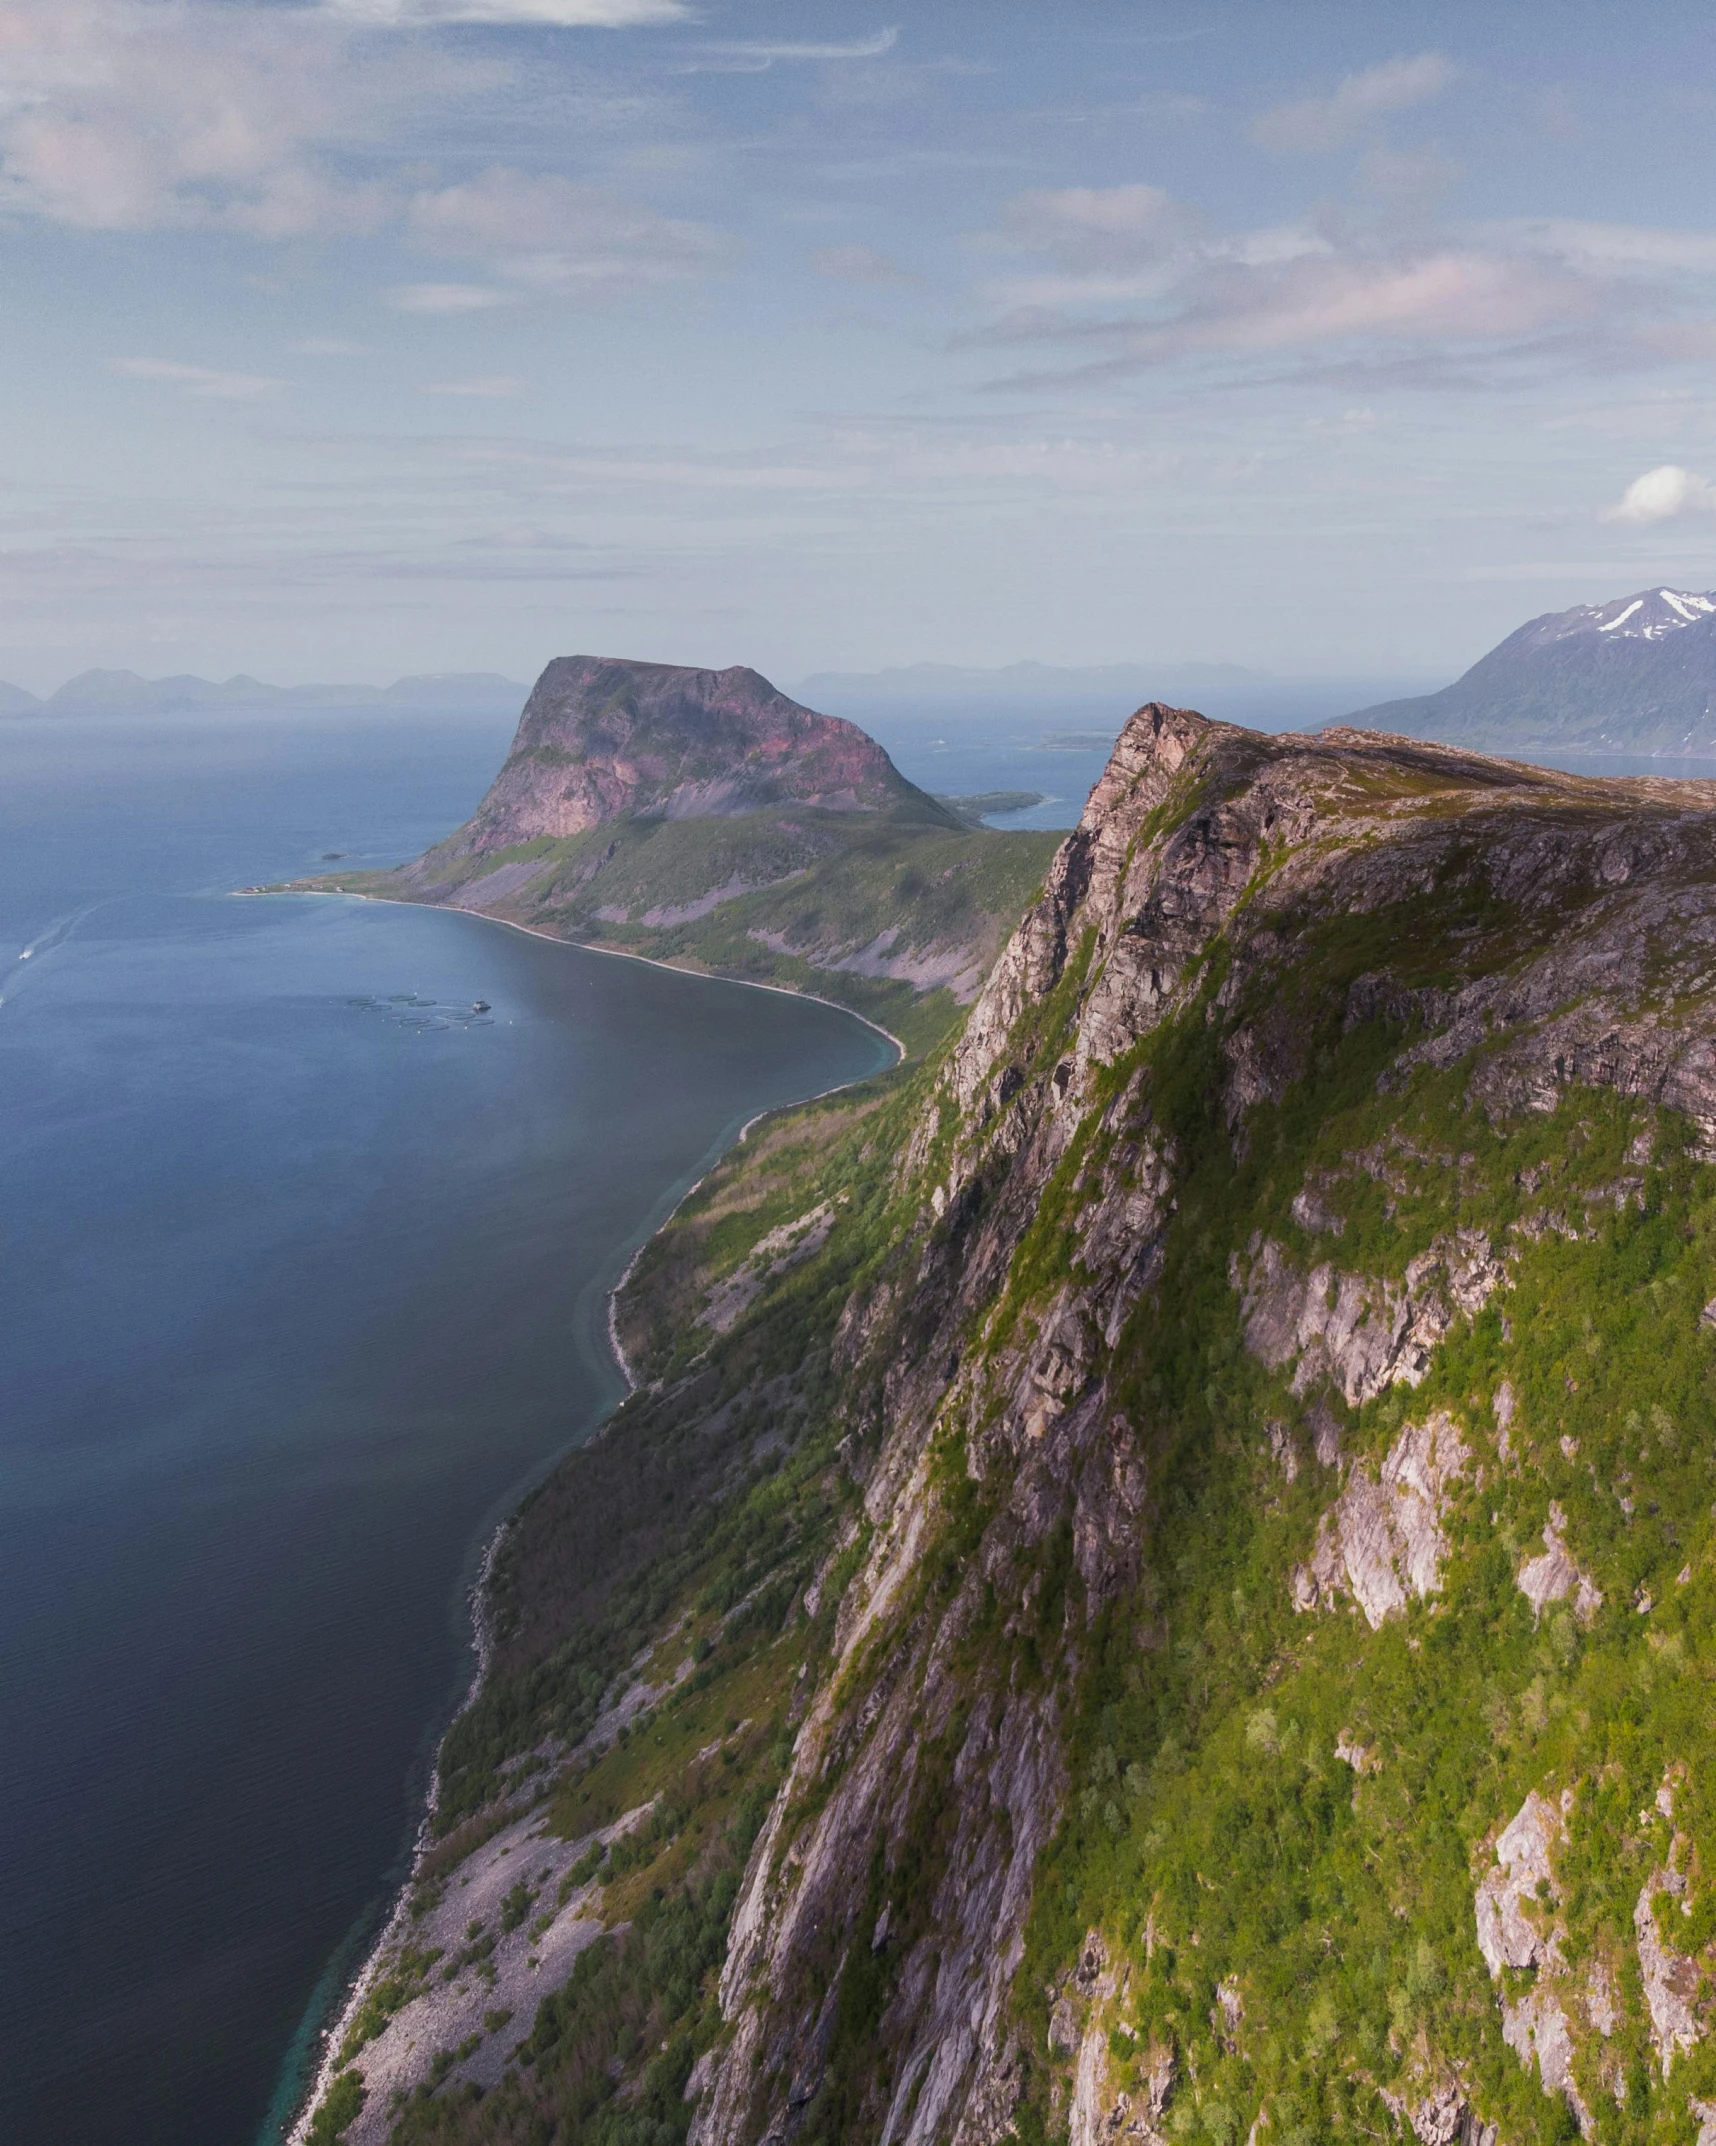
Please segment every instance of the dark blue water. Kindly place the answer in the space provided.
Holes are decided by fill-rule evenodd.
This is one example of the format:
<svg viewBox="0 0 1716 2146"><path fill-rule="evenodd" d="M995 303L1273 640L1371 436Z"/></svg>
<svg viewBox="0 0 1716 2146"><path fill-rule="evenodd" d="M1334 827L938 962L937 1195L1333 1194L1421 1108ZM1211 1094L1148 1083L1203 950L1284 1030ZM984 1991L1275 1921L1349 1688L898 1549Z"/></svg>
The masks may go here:
<svg viewBox="0 0 1716 2146"><path fill-rule="evenodd" d="M603 1338L603 1293L640 1237L753 1111L875 1070L893 1055L878 1036L830 1008L560 948L465 916L328 899L233 899L230 887L303 872L332 849L370 860L411 854L466 815L505 749L510 723L316 715L264 723L0 725L0 2019L0 2139L81 2146L241 2146L274 2132L316 1987L361 1938L406 1845L434 1736L469 1672L464 1597L482 1539L533 1473L597 1422L619 1391Z"/></svg>

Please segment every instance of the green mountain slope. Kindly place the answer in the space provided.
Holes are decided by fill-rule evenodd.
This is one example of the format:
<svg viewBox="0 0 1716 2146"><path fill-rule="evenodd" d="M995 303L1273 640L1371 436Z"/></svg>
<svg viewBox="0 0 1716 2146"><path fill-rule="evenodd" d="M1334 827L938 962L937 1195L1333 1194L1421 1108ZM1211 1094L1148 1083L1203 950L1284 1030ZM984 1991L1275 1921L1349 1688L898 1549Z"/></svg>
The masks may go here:
<svg viewBox="0 0 1716 2146"><path fill-rule="evenodd" d="M1706 2141L1716 2130L1716 1177L1716 785L1588 781L1351 731L1280 741L1145 708L957 1037L929 1063L764 1125L709 1178L633 1271L617 1319L643 1387L519 1515L494 1575L494 1672L444 1749L435 1848L402 1937L342 2086L350 2140L1103 2141Z"/></svg>

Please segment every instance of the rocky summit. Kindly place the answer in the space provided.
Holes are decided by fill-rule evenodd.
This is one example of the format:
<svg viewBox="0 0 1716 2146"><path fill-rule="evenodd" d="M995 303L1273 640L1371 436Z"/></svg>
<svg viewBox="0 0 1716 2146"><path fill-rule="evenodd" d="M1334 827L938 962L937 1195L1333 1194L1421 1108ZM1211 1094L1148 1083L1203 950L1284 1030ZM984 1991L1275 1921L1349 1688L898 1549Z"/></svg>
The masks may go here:
<svg viewBox="0 0 1716 2146"><path fill-rule="evenodd" d="M1434 694L1380 704L1351 718L1355 722L1504 751L1549 747L1653 756L1716 754L1716 595L1658 587L1600 604L1544 615L1522 626L1449 686Z"/></svg>
<svg viewBox="0 0 1716 2146"><path fill-rule="evenodd" d="M341 2033L314 2138L433 2140L1117 2146L1716 2141L1716 784L1582 779L1372 732L1264 737L1156 704L1141 709L958 1032L921 1067L769 1121L717 1169L639 1260L615 1311L639 1384L597 1445L571 1457L520 1511L494 1563L491 1674L442 1750L434 1843Z"/></svg>
<svg viewBox="0 0 1716 2146"><path fill-rule="evenodd" d="M534 839L578 835L624 815L672 820L737 816L792 802L834 812L874 812L912 800L928 803L896 770L883 748L856 725L802 708L749 667L712 670L574 655L549 663L528 699L510 755L462 838L474 852L491 851Z"/></svg>

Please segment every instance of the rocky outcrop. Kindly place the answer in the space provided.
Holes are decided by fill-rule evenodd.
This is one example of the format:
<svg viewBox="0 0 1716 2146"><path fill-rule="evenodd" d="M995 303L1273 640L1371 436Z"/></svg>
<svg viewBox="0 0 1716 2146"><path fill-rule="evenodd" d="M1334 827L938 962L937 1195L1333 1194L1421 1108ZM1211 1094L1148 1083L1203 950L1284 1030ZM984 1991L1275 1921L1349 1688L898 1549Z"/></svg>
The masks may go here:
<svg viewBox="0 0 1716 2146"><path fill-rule="evenodd" d="M1520 1994L1500 1996L1503 2036L1528 2071L1535 2068L1544 2092L1562 2095L1572 2110L1583 2135L1590 2136L1592 2119L1573 2078L1575 2040L1566 2005L1565 1932L1554 1911L1562 1898L1553 1863L1565 1840L1564 1812L1534 1791L1495 1841L1493 1865L1479 1883L1475 1900L1478 1945L1494 1980L1502 1982L1504 1970L1532 1971L1534 1982Z"/></svg>
<svg viewBox="0 0 1716 2146"><path fill-rule="evenodd" d="M1273 1370L1293 1364L1292 1390L1304 1394L1327 1377L1351 1407L1360 1405L1396 1382L1417 1386L1456 1316L1473 1316L1503 1280L1505 1271L1482 1233L1473 1230L1436 1245L1410 1262L1400 1283L1345 1272L1326 1262L1301 1272L1278 1243L1261 1242L1247 1259L1234 1253L1229 1278L1242 1293L1244 1330L1248 1348Z"/></svg>
<svg viewBox="0 0 1716 2146"><path fill-rule="evenodd" d="M900 776L882 747L854 724L802 708L748 667L713 670L575 655L550 662L529 696L508 759L451 853L492 851L546 836L565 838L626 815L667 819L732 817L784 802L839 812L875 811L910 799L953 826L954 820Z"/></svg>
<svg viewBox="0 0 1716 2146"><path fill-rule="evenodd" d="M1577 1565L1563 1538L1567 1520L1559 1505L1552 1502L1548 1522L1543 1532L1544 1553L1524 1563L1517 1576L1517 1583L1539 1617L1546 1605L1573 1597L1575 1613L1582 1624L1589 1624L1602 1604L1602 1596L1592 1580Z"/></svg>
<svg viewBox="0 0 1716 2146"><path fill-rule="evenodd" d="M1337 1503L1323 1518L1311 1559L1294 1572L1294 1603L1301 1611L1332 1607L1350 1597L1374 1630L1415 1596L1422 1598L1437 1592L1447 1542L1440 1522L1449 1485L1467 1470L1471 1456L1455 1422L1443 1411L1402 1430L1374 1479L1362 1465L1355 1465Z"/></svg>
<svg viewBox="0 0 1716 2146"><path fill-rule="evenodd" d="M1664 1944L1657 1922L1659 1901L1673 1902L1675 1912L1687 1893L1684 1874L1671 1866L1654 1870L1640 1891L1633 1918L1640 1975L1648 2010L1651 2042L1664 2080L1669 2077L1676 2055L1693 2047L1706 2031L1697 2009L1702 1980L1697 1963Z"/></svg>

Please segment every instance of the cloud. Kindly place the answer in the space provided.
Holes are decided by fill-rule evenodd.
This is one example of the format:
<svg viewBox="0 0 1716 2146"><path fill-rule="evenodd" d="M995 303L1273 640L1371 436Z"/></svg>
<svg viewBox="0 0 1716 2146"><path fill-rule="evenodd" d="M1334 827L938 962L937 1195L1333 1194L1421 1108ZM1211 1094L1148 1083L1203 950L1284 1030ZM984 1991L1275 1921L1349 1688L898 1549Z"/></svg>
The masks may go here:
<svg viewBox="0 0 1716 2146"><path fill-rule="evenodd" d="M315 357L359 357L373 354L372 346L350 339L331 337L310 337L297 342L290 346L294 354Z"/></svg>
<svg viewBox="0 0 1716 2146"><path fill-rule="evenodd" d="M491 286L460 283L417 283L396 286L387 293L388 303L397 311L419 315L468 314L493 309L516 302L516 294Z"/></svg>
<svg viewBox="0 0 1716 2146"><path fill-rule="evenodd" d="M421 383L419 392L431 395L478 399L504 399L523 395L526 383L515 376L492 375Z"/></svg>
<svg viewBox="0 0 1716 2146"><path fill-rule="evenodd" d="M688 20L692 11L680 0L323 0L319 12L338 20L365 25L414 27L464 24L611 29L655 26Z"/></svg>
<svg viewBox="0 0 1716 2146"><path fill-rule="evenodd" d="M279 392L288 384L279 378L223 371L198 365L141 357L128 357L111 360L111 370L126 377L168 383L201 398L238 401L253 400Z"/></svg>
<svg viewBox="0 0 1716 2146"><path fill-rule="evenodd" d="M1387 113L1420 105L1440 95L1455 78L1453 65L1439 53L1429 52L1412 57L1399 57L1343 79L1331 95L1280 105L1256 117L1250 129L1251 138L1261 147L1279 154L1318 154L1337 149Z"/></svg>
<svg viewBox="0 0 1716 2146"><path fill-rule="evenodd" d="M1498 221L1477 227L1479 236L1518 249L1551 256L1583 269L1607 273L1699 276L1716 275L1716 232L1568 219L1539 218Z"/></svg>
<svg viewBox="0 0 1716 2146"><path fill-rule="evenodd" d="M704 272L726 258L729 242L711 227L624 201L606 189L585 185L554 174L530 174L505 167L492 167L471 180L415 194L409 207L409 227L417 242L429 250L489 259L507 280L537 292L568 294L675 281Z"/></svg>
<svg viewBox="0 0 1716 2146"><path fill-rule="evenodd" d="M1002 232L1013 245L1045 253L1068 270L1113 269L1161 259L1183 245L1201 228L1202 220L1190 207L1156 186L1138 183L1105 188L1031 189L1012 197L1002 208Z"/></svg>
<svg viewBox="0 0 1716 2146"><path fill-rule="evenodd" d="M834 244L815 249L810 256L810 264L819 274L838 280L878 286L910 286L921 280L883 252L867 244Z"/></svg>
<svg viewBox="0 0 1716 2146"><path fill-rule="evenodd" d="M896 28L886 28L865 39L849 42L741 41L710 44L699 49L704 56L687 71L762 72L781 62L821 62L825 63L877 59L895 48L900 34Z"/></svg>
<svg viewBox="0 0 1716 2146"><path fill-rule="evenodd" d="M206 0L0 0L0 212L94 229L215 228L278 240L313 232L373 231L395 211L391 189L343 168L340 150L376 139L398 115L493 84L499 73L487 60L451 61L428 50L373 52L336 23L304 8L219 5Z"/></svg>
<svg viewBox="0 0 1716 2146"><path fill-rule="evenodd" d="M1645 526L1692 514L1716 512L1716 487L1707 479L1672 463L1654 468L1629 483L1620 501L1599 517L1606 522Z"/></svg>

